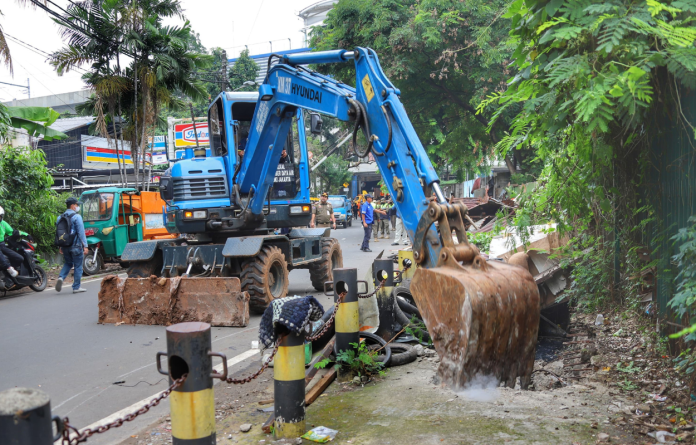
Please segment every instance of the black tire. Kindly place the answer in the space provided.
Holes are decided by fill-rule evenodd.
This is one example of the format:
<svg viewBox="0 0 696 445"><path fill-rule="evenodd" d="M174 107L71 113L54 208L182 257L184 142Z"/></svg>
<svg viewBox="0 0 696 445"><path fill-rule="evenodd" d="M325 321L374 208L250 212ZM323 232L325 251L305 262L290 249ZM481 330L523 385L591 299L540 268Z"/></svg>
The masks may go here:
<svg viewBox="0 0 696 445"><path fill-rule="evenodd" d="M417 359L417 352L415 348L410 345L403 343L392 343L388 346L390 346L392 352L391 359L389 363L390 367L406 365L406 364L411 363Z"/></svg>
<svg viewBox="0 0 696 445"><path fill-rule="evenodd" d="M422 320L422 316L418 308L409 303L403 296L397 295L396 300L399 307L405 314L410 315L414 315Z"/></svg>
<svg viewBox="0 0 696 445"><path fill-rule="evenodd" d="M348 226L351 227L352 227L352 219L348 222Z"/></svg>
<svg viewBox="0 0 696 445"><path fill-rule="evenodd" d="M98 274L101 270L103 266L103 260L100 254L97 255L96 261L92 261L94 257L94 252L91 248L83 258L83 271L85 275L89 276Z"/></svg>
<svg viewBox="0 0 696 445"><path fill-rule="evenodd" d="M148 278L153 275L160 276L163 265L162 253L159 250L151 260L142 262L131 262L127 270L128 278Z"/></svg>
<svg viewBox="0 0 696 445"><path fill-rule="evenodd" d="M346 229L348 225L348 223L344 221L342 224L343 228Z"/></svg>
<svg viewBox="0 0 696 445"><path fill-rule="evenodd" d="M255 258L244 262L240 277L242 291L247 291L250 296L250 310L255 313L263 313L273 299L284 298L287 294L289 281L286 257L277 246L264 245Z"/></svg>
<svg viewBox="0 0 696 445"><path fill-rule="evenodd" d="M389 366L392 356L392 352L390 347L384 339L375 334L367 332L360 332L359 334L360 338L363 338L367 341L378 344L383 348L384 354L377 357L376 360L383 363L385 367Z"/></svg>
<svg viewBox="0 0 696 445"><path fill-rule="evenodd" d="M38 292L45 290L48 282L47 275L43 268L35 264L35 272L38 277L33 284L29 286L33 291Z"/></svg>
<svg viewBox="0 0 696 445"><path fill-rule="evenodd" d="M338 240L331 238L324 238L322 241L322 255L321 259L310 264L308 268L309 269L311 282L314 288L318 291L323 291L325 282L333 280L332 272L334 268L343 268L343 262L342 251Z"/></svg>

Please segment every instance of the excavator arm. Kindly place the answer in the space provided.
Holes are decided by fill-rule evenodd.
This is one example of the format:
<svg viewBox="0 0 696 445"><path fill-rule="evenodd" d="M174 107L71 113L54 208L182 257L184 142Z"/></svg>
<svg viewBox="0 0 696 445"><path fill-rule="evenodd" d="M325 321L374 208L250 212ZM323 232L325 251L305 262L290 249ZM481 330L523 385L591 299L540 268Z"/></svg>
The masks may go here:
<svg viewBox="0 0 696 445"><path fill-rule="evenodd" d="M377 54L370 48L358 48L353 51L342 50L278 56L279 62L269 70L265 81L259 90L259 98L237 184L239 193L249 198L244 219L252 223L263 219L264 198L273 182L275 170L292 117L298 108L353 122L353 149L361 158L372 152L387 187L402 217L404 226L413 242L413 256L419 266L411 283L411 289L441 359L439 374L442 381L452 386L462 386L479 373L493 376L513 387L519 375L522 388L526 388L531 380L539 319L539 295L537 287L528 270L496 261L487 262L480 255L478 249L467 241L466 230L467 207L460 203L448 203L440 190L439 180L399 98L400 92L386 77L380 66ZM303 67L308 64L345 63L354 62L356 77L355 88ZM366 147L357 147L355 137L362 130L367 140Z"/></svg>
<svg viewBox="0 0 696 445"><path fill-rule="evenodd" d="M260 94L237 184L241 193L249 197L246 219L261 219L268 190L272 185L278 159L293 116L297 108L330 116L341 120L354 122L354 142L357 131L363 131L368 140L368 146L361 149L354 145L357 154L364 156L371 150L390 193L394 198L410 238L416 240L417 261L427 267L436 267L442 245L438 240L436 229L432 226L417 228L422 216L428 212L430 203L429 196L431 191L435 194L437 202L448 206L439 186L439 179L399 99L400 92L386 77L381 69L377 55L372 49L358 48L354 51L341 50L282 56L278 56L280 62L269 70L266 80L259 90ZM351 61L355 63L357 89L332 78L303 68L307 64L345 63Z"/></svg>

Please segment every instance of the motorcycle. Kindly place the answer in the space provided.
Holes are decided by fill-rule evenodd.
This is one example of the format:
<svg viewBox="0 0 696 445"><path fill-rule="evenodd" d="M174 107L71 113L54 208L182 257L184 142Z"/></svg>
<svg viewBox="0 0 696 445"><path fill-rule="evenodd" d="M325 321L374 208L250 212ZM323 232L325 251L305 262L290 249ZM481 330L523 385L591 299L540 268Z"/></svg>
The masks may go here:
<svg viewBox="0 0 696 445"><path fill-rule="evenodd" d="M18 270L19 274L15 277L11 277L7 270L2 270L0 276L0 292L7 292L21 289L25 287L29 287L36 292L41 292L47 287L48 279L47 275L43 268L39 266L31 236L22 236L18 230L14 230L14 234L6 238L6 246L23 256L23 262Z"/></svg>

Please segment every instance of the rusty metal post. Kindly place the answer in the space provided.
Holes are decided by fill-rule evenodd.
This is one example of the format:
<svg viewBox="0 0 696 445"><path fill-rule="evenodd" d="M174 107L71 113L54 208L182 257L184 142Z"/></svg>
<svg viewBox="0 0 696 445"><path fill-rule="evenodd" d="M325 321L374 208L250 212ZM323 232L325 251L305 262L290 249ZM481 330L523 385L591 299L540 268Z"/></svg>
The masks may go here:
<svg viewBox="0 0 696 445"><path fill-rule="evenodd" d="M213 389L213 378L222 377L213 372L212 356L220 356L223 360L223 370L222 375L227 376L226 359L223 355L211 352L211 328L209 324L201 322L187 322L170 326L166 329L167 345L167 352L157 352L157 371L170 377L170 383L188 373L185 383L171 392L170 407L173 445L216 445L215 413ZM161 369L160 358L165 355L168 360L168 373Z"/></svg>
<svg viewBox="0 0 696 445"><path fill-rule="evenodd" d="M384 284L375 295L379 311L379 326L375 334L388 341L403 327L398 322L396 318L396 312L398 308L395 297L392 292L395 284L394 279L394 264L392 260L386 259L378 259L373 262L373 274L375 288L384 280Z"/></svg>
<svg viewBox="0 0 696 445"><path fill-rule="evenodd" d="M356 348L351 343L357 344L359 341L359 306L357 290L357 269L353 268L341 268L333 270L333 275L334 303L338 300L340 293L347 292L341 303L339 304L335 318L335 330L336 336L335 353Z"/></svg>
<svg viewBox="0 0 696 445"><path fill-rule="evenodd" d="M63 431L63 422L58 416L51 417L50 400L49 396L41 390L30 388L12 388L0 393L0 445L52 445L54 441L59 440ZM56 423L57 434L53 437L52 422Z"/></svg>
<svg viewBox="0 0 696 445"><path fill-rule="evenodd" d="M274 360L274 410L275 414L274 427L274 439L293 438L301 437L306 431L305 414L305 368L304 335L289 334L282 339Z"/></svg>

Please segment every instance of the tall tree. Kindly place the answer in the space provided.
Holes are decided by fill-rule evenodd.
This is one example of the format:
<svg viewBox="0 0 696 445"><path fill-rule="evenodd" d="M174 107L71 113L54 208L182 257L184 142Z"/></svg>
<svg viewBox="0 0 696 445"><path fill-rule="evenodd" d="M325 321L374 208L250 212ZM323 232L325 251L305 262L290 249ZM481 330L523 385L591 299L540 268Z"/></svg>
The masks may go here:
<svg viewBox="0 0 696 445"><path fill-rule="evenodd" d="M450 0L340 0L330 12L322 27L314 27L310 46L319 50L343 48L368 47L375 49L386 74L402 92L401 97L417 132L433 161L441 171L450 165L461 177L465 171L478 170L493 156L493 144L501 138L506 128L506 119L499 120L489 134L487 129L492 111L476 114L476 105L489 94L505 90L510 71L508 66L513 47L506 43L509 30L509 20L501 17L506 9L507 2L503 0L472 0L465 2ZM355 74L351 64L334 65L320 68L330 72L346 83L355 84Z"/></svg>
<svg viewBox="0 0 696 445"><path fill-rule="evenodd" d="M245 82L254 81L258 75L259 68L255 61L249 57L249 49L244 49L229 71L229 77L230 89L233 91L255 91L259 88L255 86L244 86Z"/></svg>
<svg viewBox="0 0 696 445"><path fill-rule="evenodd" d="M79 27L64 27L64 36L67 40L67 47L53 54L52 61L59 73L88 62L92 69L83 79L95 89L95 99L87 108L97 116L97 132L108 136L108 114L115 133L116 114L121 120L121 134L130 140L132 160L138 185L144 185L146 178L140 174L144 170L147 141L158 124L159 112L162 107L183 108L185 101L178 97L179 93L196 100L207 96L203 84L193 73L210 64L210 57L192 50L191 26L187 20L183 26L163 26L163 18L183 15L179 0L93 0L79 4L73 3L68 9L67 19L81 17L81 24L87 23L90 32L86 33ZM129 66L121 68L121 54L132 57ZM106 105L108 113L103 110Z"/></svg>

